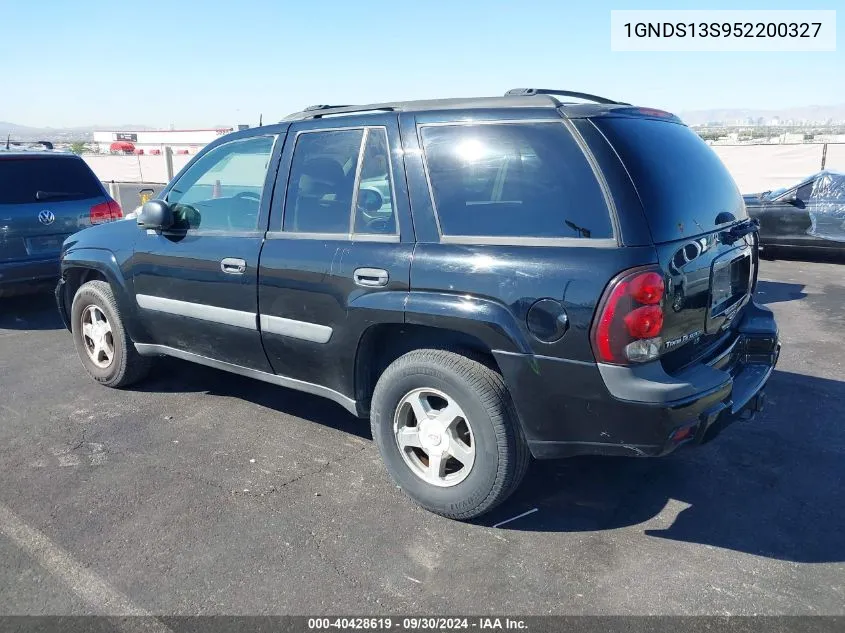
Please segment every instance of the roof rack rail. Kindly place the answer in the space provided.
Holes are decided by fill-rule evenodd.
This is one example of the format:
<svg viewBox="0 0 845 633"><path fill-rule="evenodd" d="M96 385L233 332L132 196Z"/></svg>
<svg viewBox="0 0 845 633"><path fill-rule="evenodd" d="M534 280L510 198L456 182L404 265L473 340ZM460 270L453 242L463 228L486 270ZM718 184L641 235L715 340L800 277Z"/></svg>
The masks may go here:
<svg viewBox="0 0 845 633"><path fill-rule="evenodd" d="M529 88L518 88L509 90L505 94L505 96L524 96L543 95L564 96L573 97L601 104L614 105L632 105L628 103L616 101L603 97L586 93L572 91L551 89Z"/></svg>
<svg viewBox="0 0 845 633"><path fill-rule="evenodd" d="M284 118L285 121L297 120L316 119L338 115L371 112L389 112L397 110L396 107L388 105L341 105L337 106L325 105L310 106L299 112L293 113Z"/></svg>
<svg viewBox="0 0 845 633"><path fill-rule="evenodd" d="M331 105L319 104L315 105L309 106L303 109L303 112L309 112L329 109L351 107L348 105Z"/></svg>

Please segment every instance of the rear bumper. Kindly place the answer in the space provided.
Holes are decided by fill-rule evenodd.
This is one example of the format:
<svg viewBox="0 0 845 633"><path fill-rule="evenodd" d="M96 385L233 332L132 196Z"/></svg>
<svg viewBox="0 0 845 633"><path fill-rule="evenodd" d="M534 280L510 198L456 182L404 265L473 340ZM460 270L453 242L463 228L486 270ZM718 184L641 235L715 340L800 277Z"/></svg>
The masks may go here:
<svg viewBox="0 0 845 633"><path fill-rule="evenodd" d="M29 290L52 285L60 276L60 265L58 255L45 259L21 261L0 263L0 295L16 294Z"/></svg>
<svg viewBox="0 0 845 633"><path fill-rule="evenodd" d="M552 458L586 454L645 456L662 456L684 444L705 443L735 421L752 418L763 407L765 386L778 360L780 345L776 323L770 310L751 302L744 311L743 320L737 327L738 335L730 346L708 364L700 364L673 375L666 374L659 362L629 368L564 361L552 358L502 353L496 355L520 416L523 428L533 455L538 458Z"/></svg>

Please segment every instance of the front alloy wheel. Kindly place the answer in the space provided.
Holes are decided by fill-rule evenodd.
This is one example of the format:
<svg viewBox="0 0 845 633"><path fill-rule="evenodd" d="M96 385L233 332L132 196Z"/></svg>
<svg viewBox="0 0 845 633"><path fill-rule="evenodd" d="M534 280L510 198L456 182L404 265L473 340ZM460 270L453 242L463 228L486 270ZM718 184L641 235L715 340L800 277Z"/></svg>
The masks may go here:
<svg viewBox="0 0 845 633"><path fill-rule="evenodd" d="M70 311L70 319L75 347L85 369L96 382L112 387L125 387L143 378L149 370L151 359L139 355L125 328L121 312L109 283L98 278L82 284L74 295Z"/></svg>
<svg viewBox="0 0 845 633"><path fill-rule="evenodd" d="M107 369L111 364L114 357L114 340L111 326L104 312L97 305L89 305L83 311L81 317L81 329L86 352L93 363L101 369Z"/></svg>

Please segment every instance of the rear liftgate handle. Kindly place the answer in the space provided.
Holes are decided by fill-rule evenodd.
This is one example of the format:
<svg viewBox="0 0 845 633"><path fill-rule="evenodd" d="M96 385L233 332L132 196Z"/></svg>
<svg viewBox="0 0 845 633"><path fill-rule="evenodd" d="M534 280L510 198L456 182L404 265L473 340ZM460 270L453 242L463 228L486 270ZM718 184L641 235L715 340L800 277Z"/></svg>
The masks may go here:
<svg viewBox="0 0 845 633"><path fill-rule="evenodd" d="M246 269L246 264L245 260L238 258L224 258L220 263L221 270L225 273L230 274L239 275L244 273Z"/></svg>
<svg viewBox="0 0 845 633"><path fill-rule="evenodd" d="M388 272L384 269L372 268L357 268L353 274L356 285L367 287L382 287L387 285L389 278Z"/></svg>

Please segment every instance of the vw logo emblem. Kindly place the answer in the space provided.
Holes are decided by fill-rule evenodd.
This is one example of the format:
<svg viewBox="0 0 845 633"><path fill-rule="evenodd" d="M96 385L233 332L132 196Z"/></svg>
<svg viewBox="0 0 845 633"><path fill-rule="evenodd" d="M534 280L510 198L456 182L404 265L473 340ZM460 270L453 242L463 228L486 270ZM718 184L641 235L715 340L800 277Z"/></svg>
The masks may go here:
<svg viewBox="0 0 845 633"><path fill-rule="evenodd" d="M45 225L51 225L55 221L55 217L52 211L46 209L39 212L38 217L40 222Z"/></svg>

